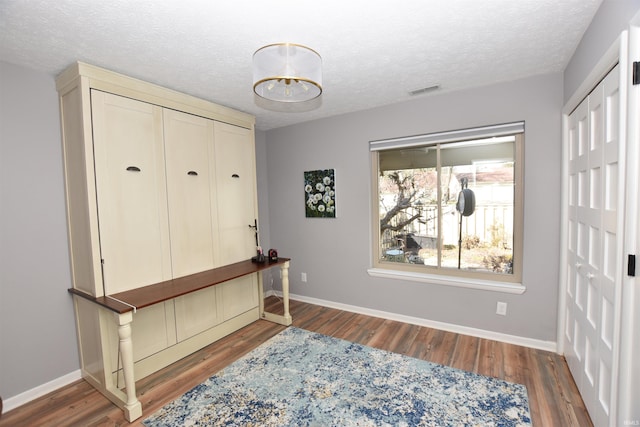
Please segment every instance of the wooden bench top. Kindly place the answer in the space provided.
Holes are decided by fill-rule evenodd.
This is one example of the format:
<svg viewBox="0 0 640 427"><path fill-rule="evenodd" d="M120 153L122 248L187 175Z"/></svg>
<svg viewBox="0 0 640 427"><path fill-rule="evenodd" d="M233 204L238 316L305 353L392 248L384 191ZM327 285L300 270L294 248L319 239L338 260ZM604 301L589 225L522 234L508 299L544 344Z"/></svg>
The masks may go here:
<svg viewBox="0 0 640 427"><path fill-rule="evenodd" d="M287 258L278 258L277 262L270 262L258 263L248 260L193 274L122 292L106 296L96 297L74 288L68 289L70 293L84 298L120 314L146 307L206 288L267 269L284 264L291 260Z"/></svg>

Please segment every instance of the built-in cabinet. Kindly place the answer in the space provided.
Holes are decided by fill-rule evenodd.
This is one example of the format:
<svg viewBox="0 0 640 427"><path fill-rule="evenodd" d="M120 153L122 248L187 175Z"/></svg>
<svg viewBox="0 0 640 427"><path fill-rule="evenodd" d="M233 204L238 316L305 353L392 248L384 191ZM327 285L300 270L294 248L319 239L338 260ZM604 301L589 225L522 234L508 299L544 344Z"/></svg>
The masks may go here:
<svg viewBox="0 0 640 427"><path fill-rule="evenodd" d="M90 89L97 201L105 293L111 294L247 259L255 253L254 235L248 225L253 224L256 217L255 198L255 168L252 130L97 90Z"/></svg>
<svg viewBox="0 0 640 427"><path fill-rule="evenodd" d="M69 236L71 252L74 301L83 377L124 409L129 421L141 416L141 406L135 394L135 381L262 317L260 267L248 261L255 253L255 230L251 227L257 217L253 117L249 115L82 63L76 63L57 78L62 120ZM286 324L291 324L288 307L285 316L274 320ZM287 259L279 262L286 278Z"/></svg>

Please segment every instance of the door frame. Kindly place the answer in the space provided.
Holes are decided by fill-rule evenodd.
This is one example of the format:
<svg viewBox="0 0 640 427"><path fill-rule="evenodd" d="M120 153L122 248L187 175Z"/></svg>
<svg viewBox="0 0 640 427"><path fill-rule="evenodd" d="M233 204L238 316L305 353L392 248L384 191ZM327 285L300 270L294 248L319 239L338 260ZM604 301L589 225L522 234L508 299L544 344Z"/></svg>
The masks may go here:
<svg viewBox="0 0 640 427"><path fill-rule="evenodd" d="M565 355L564 333L566 325L566 317L568 260L566 248L568 244L569 182L568 156L569 124L569 115L616 64L620 63L620 91L621 101L626 108L620 111L624 123L620 130L620 150L625 153L625 165L620 177L624 179L624 209L619 209L618 218L624 229L622 242L618 242L621 261L618 267L621 271L619 277L620 284L616 292L618 310L614 335L614 358L610 420L610 424L627 422L640 423L640 409L634 405L634 399L640 398L640 385L635 381L640 375L640 366L633 362L640 352L640 328L633 325L640 325L640 297L639 280L627 275L626 266L628 253L640 256L640 230L638 218L640 211L640 202L638 177L640 173L640 120L632 118L640 118L640 85L631 85L631 61L640 59L640 12L631 20L629 29L622 32L606 52L562 109L562 164L561 187L562 196L561 215L561 243L557 329L557 353Z"/></svg>
<svg viewBox="0 0 640 427"><path fill-rule="evenodd" d="M640 376L640 365L636 362L640 349L640 288L640 280L636 278L640 273L640 268L636 267L636 277L627 275L626 267L622 277L622 289L619 370L617 421L619 425L640 425L640 408L637 404L640 397L640 385L637 380ZM639 222L640 210L640 183L638 178L640 173L640 86L629 83L627 90L627 140L626 157L627 165L625 205L626 214L625 225L624 260L626 266L628 253L640 256L640 226ZM632 61L640 61L640 11L630 22L628 45L629 71Z"/></svg>
<svg viewBox="0 0 640 427"><path fill-rule="evenodd" d="M565 337L567 306L568 266L568 249L569 193L569 116L614 67L619 63L620 83L620 123L626 123L626 109L621 107L626 106L627 80L627 46L628 34L624 30L607 51L571 98L562 110L563 116L562 120L563 132L562 154L563 158L562 167L561 250L560 258L557 343L558 353L566 354ZM612 356L611 391L609 423L617 418L617 410L618 400L620 339L621 289L620 283L622 274L620 265L616 270L617 281L613 302L615 307ZM626 129L620 127L619 132L619 147L620 153L626 151ZM626 169L623 164L619 174L619 183L625 188ZM624 208L618 208L618 224L624 224ZM616 253L623 254L623 239L618 239ZM617 198L619 204L624 195L620 191Z"/></svg>

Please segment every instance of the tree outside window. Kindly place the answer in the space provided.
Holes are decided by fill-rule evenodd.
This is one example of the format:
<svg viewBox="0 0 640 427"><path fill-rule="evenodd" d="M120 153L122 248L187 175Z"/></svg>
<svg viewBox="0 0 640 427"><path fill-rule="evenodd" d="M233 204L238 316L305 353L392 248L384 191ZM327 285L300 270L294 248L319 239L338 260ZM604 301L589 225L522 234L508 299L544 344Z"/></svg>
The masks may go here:
<svg viewBox="0 0 640 427"><path fill-rule="evenodd" d="M522 214L521 167L518 157L521 152L522 134L514 134L505 136L420 145L415 143L408 147L390 148L374 152L377 181L378 211L374 219L379 226L376 253L376 265L383 268L396 268L440 274L469 275L507 281L519 280Z"/></svg>

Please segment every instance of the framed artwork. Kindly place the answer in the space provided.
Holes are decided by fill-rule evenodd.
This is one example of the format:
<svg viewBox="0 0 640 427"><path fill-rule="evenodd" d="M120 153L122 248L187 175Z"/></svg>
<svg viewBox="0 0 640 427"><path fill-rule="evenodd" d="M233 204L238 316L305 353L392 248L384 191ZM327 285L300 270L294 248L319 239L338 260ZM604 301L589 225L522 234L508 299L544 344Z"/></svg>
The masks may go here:
<svg viewBox="0 0 640 427"><path fill-rule="evenodd" d="M336 218L335 191L335 169L326 169L324 170L317 170L304 172L305 210L306 217L311 218Z"/></svg>

